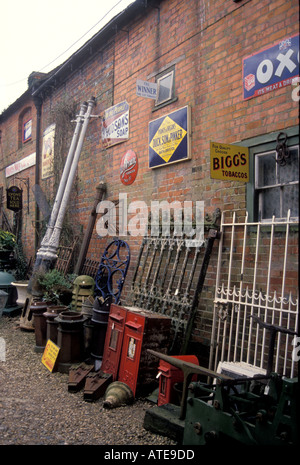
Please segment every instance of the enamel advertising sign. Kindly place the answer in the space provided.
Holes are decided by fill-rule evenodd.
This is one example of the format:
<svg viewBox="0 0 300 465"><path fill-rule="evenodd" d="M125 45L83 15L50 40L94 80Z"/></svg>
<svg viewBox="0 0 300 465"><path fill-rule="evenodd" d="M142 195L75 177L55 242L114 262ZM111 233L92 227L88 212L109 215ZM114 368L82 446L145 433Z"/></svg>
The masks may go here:
<svg viewBox="0 0 300 465"><path fill-rule="evenodd" d="M138 162L137 157L134 151L130 150L128 150L124 155L122 158L120 166L120 176L121 182L125 185L129 185L133 183L136 178L138 169Z"/></svg>
<svg viewBox="0 0 300 465"><path fill-rule="evenodd" d="M210 150L211 172L211 178L215 179L246 182L249 182L249 149L246 147L220 143L210 142Z"/></svg>
<svg viewBox="0 0 300 465"><path fill-rule="evenodd" d="M42 362L45 367L51 372L53 371L58 355L60 348L49 339L45 347L42 358Z"/></svg>
<svg viewBox="0 0 300 465"><path fill-rule="evenodd" d="M129 107L128 102L124 101L107 109L104 113L104 117L102 125L102 141L105 148L107 148L125 141L129 139Z"/></svg>
<svg viewBox="0 0 300 465"><path fill-rule="evenodd" d="M154 168L189 159L190 157L190 108L186 106L167 115L150 122L149 125L149 167Z"/></svg>
<svg viewBox="0 0 300 465"><path fill-rule="evenodd" d="M54 158L54 152L55 130L55 124L51 124L53 125L48 126L44 132L43 135L42 159L42 178L43 180L53 176L54 172L53 170Z"/></svg>
<svg viewBox="0 0 300 465"><path fill-rule="evenodd" d="M293 80L299 76L299 34L285 39L266 49L262 50L243 59L243 96L244 100L259 96L286 86L292 84Z"/></svg>

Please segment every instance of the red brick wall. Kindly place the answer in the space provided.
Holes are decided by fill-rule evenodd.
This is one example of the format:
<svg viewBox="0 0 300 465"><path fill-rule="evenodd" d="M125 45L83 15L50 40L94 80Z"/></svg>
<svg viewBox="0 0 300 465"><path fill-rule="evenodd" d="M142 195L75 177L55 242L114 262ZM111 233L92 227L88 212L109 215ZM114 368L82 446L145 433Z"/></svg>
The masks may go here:
<svg viewBox="0 0 300 465"><path fill-rule="evenodd" d="M3 188L4 195L3 206L9 220L11 226L13 226L13 219L14 213L10 210L6 210L6 188L16 185L23 190L23 217L22 240L24 251L27 257L34 257L34 231L35 209L35 201L32 189L35 183L35 170L34 166L26 169L8 177L5 174L5 168L22 159L30 155L36 151L36 110L33 102L29 96L20 106L17 112L9 115L5 121L0 123L1 135L1 171L0 184ZM31 139L22 144L22 123L31 116L32 120L32 135ZM23 181L16 178L22 178L29 181L29 207L27 197L27 186Z"/></svg>
<svg viewBox="0 0 300 465"><path fill-rule="evenodd" d="M244 102L242 92L242 58L299 32L298 17L298 4L296 0L285 1L255 0L236 3L231 0L214 1L200 0L165 0L160 3L159 9L150 7L141 15L133 19L124 30L119 30L85 62L77 69L46 98L43 105L43 130L50 122L49 117L51 108L63 98L72 98L79 104L94 95L98 100L94 113L102 116L105 109L126 99L130 107L130 140L105 150L101 141L101 119L92 119L89 125L78 167L78 195L74 212L74 222L85 230L96 192L95 187L101 181L107 182L107 200L117 200L120 192L128 194L128 203L135 200L143 200L149 205L152 200L193 200L204 200L206 213L212 215L216 208L246 210L246 187L244 183L210 179L210 141L236 143L242 140L276 131L280 131L298 124L298 103L291 99L291 86ZM148 122L190 104L192 126L191 147L191 160L152 170L148 168ZM155 82L155 76L162 68L175 64L175 85L177 101L157 111L153 111L154 101L136 96L136 78ZM121 158L129 148L137 154L139 166L137 178L131 186L125 186L120 182L119 171ZM216 269L217 247L216 245L208 269L202 305L211 315ZM131 250L132 259L123 296L127 298L141 238L127 237ZM198 325L194 335L195 339L207 344L210 336L211 319L199 316ZM100 239L94 231L88 254L91 258L100 259L105 246L111 238Z"/></svg>

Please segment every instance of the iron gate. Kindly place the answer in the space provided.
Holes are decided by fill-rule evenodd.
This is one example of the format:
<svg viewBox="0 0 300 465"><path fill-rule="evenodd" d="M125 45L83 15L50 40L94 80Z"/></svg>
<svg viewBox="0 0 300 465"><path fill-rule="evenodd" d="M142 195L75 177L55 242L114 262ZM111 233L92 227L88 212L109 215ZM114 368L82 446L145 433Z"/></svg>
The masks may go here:
<svg viewBox="0 0 300 465"><path fill-rule="evenodd" d="M288 377L296 377L297 365L293 357L293 344L298 325L298 218L291 218L289 211L287 218L281 220L274 217L269 222L249 222L247 212L245 217L237 217L237 212L222 212L220 229L221 235L219 246L214 306L213 324L211 340L210 368L217 371L220 361L238 365L241 371L254 368L257 373L266 372L270 342L270 325L283 328L285 332L277 332L274 350L273 371Z"/></svg>

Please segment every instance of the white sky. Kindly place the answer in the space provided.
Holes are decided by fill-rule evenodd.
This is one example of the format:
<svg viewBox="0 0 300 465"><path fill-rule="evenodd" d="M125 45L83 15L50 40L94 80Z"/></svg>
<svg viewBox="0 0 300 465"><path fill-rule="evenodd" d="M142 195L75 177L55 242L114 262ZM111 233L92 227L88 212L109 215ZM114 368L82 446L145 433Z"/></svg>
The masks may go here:
<svg viewBox="0 0 300 465"><path fill-rule="evenodd" d="M28 89L27 80L32 71L49 72L63 62L77 50L97 32L113 17L135 0L53 0L49 1L41 0L6 0L2 5L0 19L0 113L21 96Z"/></svg>

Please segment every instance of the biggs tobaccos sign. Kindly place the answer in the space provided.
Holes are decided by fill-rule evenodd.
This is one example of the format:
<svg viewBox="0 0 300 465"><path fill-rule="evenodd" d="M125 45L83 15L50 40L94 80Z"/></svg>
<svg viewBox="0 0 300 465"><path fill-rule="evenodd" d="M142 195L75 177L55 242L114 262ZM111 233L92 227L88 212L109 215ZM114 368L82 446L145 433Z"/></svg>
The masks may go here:
<svg viewBox="0 0 300 465"><path fill-rule="evenodd" d="M233 145L211 142L210 145L210 152L211 178L223 180L249 182L249 148Z"/></svg>

